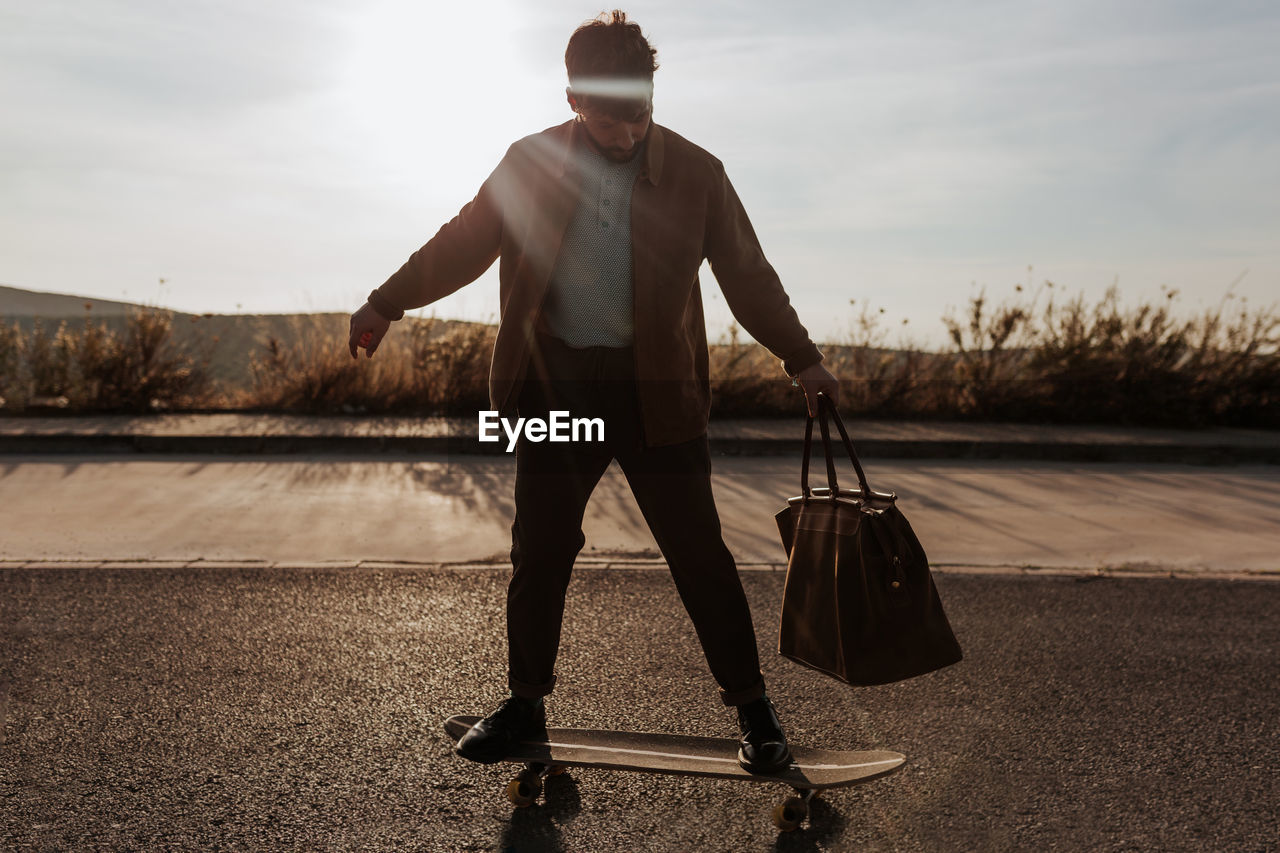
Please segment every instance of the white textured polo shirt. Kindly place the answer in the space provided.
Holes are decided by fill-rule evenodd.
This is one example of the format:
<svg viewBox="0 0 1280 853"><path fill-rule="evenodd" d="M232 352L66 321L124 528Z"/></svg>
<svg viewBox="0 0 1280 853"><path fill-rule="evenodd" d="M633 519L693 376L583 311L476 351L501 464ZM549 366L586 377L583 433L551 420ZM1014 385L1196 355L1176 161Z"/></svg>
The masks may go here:
<svg viewBox="0 0 1280 853"><path fill-rule="evenodd" d="M613 162L586 144L576 146L572 156L583 178L577 207L566 232L550 278L542 313L549 332L574 347L600 346L623 347L633 344L633 292L631 242L631 196L636 179L644 167L643 142L629 162Z"/></svg>

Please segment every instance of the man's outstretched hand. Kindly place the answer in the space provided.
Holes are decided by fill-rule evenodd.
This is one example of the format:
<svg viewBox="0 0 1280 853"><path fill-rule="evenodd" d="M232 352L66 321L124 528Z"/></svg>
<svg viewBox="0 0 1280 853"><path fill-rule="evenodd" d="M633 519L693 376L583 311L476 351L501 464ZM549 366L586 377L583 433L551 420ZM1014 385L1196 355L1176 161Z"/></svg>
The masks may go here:
<svg viewBox="0 0 1280 853"><path fill-rule="evenodd" d="M367 357L371 358L383 338L389 329L391 321L382 316L367 302L351 316L349 347L352 358L358 358L357 347L365 347Z"/></svg>
<svg viewBox="0 0 1280 853"><path fill-rule="evenodd" d="M818 405L817 396L818 392L824 392L833 404L838 404L839 388L838 379L819 362L806 368L798 373L796 378L800 383L806 397L808 412L810 417L816 417L818 413Z"/></svg>

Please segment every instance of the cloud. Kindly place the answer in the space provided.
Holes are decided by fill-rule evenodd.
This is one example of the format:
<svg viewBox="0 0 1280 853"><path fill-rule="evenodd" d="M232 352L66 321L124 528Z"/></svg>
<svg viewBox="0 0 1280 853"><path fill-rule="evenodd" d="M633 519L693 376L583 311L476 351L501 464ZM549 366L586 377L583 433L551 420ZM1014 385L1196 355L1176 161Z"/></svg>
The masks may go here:
<svg viewBox="0 0 1280 853"><path fill-rule="evenodd" d="M1024 2L684 3L662 0L629 8L659 49L655 119L722 158L772 259L807 276L797 301L813 313L848 300L839 283L854 254L871 277L890 269L908 292L954 267L957 280L1006 266L1016 278L1028 263L1159 267L1174 257L1238 269L1247 260L1261 289L1280 266L1280 125L1280 9L1257 2ZM468 6L379 0L271 3L47 0L0 11L0 94L7 130L0 138L0 190L5 193L0 279L55 290L76 265L58 255L68 236L92 233L102 248L67 285L124 275L108 264L136 264L123 246L159 245L175 292L215 293L244 270L311 280L319 292L367 292L468 200L512 140L565 119L563 53L568 34L592 11L566 1ZM238 259L216 281L199 279L213 247ZM179 258L189 258L187 284L170 271Z"/></svg>

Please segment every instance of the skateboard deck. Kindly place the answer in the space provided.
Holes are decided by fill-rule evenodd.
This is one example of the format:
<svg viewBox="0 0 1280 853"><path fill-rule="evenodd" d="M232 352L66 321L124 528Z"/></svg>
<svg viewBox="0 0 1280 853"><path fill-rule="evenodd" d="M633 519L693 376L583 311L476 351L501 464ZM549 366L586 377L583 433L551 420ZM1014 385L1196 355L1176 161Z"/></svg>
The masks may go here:
<svg viewBox="0 0 1280 853"><path fill-rule="evenodd" d="M518 805L530 805L541 791L541 778L567 767L585 767L787 784L803 797L791 797L774 810L774 823L784 829L794 829L808 812L807 804L820 790L864 783L892 773L906 761L901 753L880 750L847 751L791 746L792 764L772 773L750 773L736 761L740 740L655 733L583 729L547 728L546 737L524 740L501 761L524 763L527 768L508 785L508 797ZM480 717L460 715L445 720L445 730L455 741L461 738Z"/></svg>

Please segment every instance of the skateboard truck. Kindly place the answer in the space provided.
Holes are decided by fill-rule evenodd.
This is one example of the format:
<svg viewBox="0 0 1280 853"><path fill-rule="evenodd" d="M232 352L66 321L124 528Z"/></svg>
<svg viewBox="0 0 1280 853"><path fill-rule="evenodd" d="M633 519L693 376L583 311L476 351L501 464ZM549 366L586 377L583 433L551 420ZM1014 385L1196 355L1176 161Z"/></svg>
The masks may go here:
<svg viewBox="0 0 1280 853"><path fill-rule="evenodd" d="M795 795L786 798L772 809L771 817L773 824L779 829L785 831L791 831L799 827L807 817L809 812L809 805L818 795L819 789L802 789L793 787Z"/></svg>
<svg viewBox="0 0 1280 853"><path fill-rule="evenodd" d="M563 765L547 764L536 762L530 762L508 784L506 790L507 799L518 807L528 807L534 803L543 790L543 781L546 777L561 775L568 769Z"/></svg>

